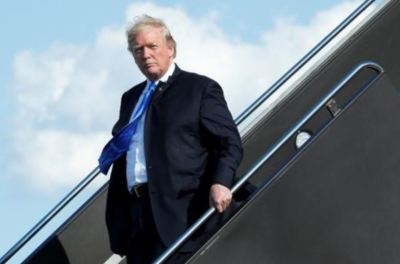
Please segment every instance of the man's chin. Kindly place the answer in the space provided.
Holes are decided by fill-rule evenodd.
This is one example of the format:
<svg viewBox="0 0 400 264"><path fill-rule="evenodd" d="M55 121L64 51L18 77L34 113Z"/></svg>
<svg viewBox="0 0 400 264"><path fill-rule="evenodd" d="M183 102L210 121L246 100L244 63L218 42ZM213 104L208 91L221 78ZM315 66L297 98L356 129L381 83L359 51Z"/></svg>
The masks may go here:
<svg viewBox="0 0 400 264"><path fill-rule="evenodd" d="M158 79L162 77L160 75L159 77L159 72L147 71L143 74L150 80L158 80Z"/></svg>

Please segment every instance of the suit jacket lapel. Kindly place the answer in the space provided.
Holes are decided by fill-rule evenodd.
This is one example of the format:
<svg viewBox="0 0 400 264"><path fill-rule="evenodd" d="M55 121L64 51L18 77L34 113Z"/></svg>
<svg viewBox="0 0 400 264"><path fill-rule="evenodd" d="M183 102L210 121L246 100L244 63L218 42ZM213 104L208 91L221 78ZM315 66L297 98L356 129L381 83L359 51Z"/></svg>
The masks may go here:
<svg viewBox="0 0 400 264"><path fill-rule="evenodd" d="M167 90L173 83L181 72L180 68L176 65L174 66L176 66L174 71L172 75L170 76L165 84L160 83L153 97L150 106L148 109L145 119L144 130L144 146L145 150L149 150L149 140L150 140L148 136L149 134L148 130L149 128L151 117L154 105L156 105L160 100ZM150 151L145 151L146 160L148 161L149 159L148 152Z"/></svg>
<svg viewBox="0 0 400 264"><path fill-rule="evenodd" d="M178 75L179 75L181 71L179 67L175 64L175 69L173 73L168 79L166 83L164 83L160 82L157 89L155 94L154 95L152 100L152 104L157 104L162 97L170 86L171 86L176 79Z"/></svg>

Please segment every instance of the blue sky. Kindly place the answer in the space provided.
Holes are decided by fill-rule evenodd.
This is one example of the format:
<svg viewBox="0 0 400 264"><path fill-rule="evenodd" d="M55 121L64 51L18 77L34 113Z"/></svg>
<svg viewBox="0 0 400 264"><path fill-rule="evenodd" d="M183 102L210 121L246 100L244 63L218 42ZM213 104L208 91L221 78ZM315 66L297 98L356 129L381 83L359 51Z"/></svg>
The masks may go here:
<svg viewBox="0 0 400 264"><path fill-rule="evenodd" d="M0 121L0 162L3 172L0 182L0 208L3 213L0 228L0 256L4 253L71 189L75 184L95 166L98 152L109 137L109 131L116 117L121 93L142 79L125 47L124 30L131 17L144 12L164 18L178 41L178 54L177 63L184 68L209 75L222 83L228 102L235 116L295 62L358 5L362 1L341 1L337 0L303 1L284 0L280 1L210 1L125 1L47 1L6 1L0 10L0 29L3 35L0 52Z"/></svg>

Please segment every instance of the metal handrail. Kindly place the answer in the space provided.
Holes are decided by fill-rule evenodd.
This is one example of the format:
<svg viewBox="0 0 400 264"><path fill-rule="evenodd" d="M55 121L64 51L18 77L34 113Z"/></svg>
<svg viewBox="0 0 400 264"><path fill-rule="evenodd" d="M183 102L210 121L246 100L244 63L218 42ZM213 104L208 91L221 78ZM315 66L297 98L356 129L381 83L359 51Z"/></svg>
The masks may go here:
<svg viewBox="0 0 400 264"><path fill-rule="evenodd" d="M251 114L267 99L278 89L290 78L296 73L309 61L322 49L344 29L356 18L367 8L376 0L366 0L356 9L341 23L324 38L311 50L301 59L280 78L268 89L262 94L247 108L235 119L237 125L241 124L247 117Z"/></svg>
<svg viewBox="0 0 400 264"><path fill-rule="evenodd" d="M310 110L307 114L270 148L263 155L253 166L234 186L231 190L232 194L233 194L267 161L277 152L279 148L289 140L315 113L329 101L329 99L345 86L362 68L371 68L377 71L378 75L374 79L369 82L371 84L376 80L384 73L384 69L379 65L373 62L363 62L354 69L333 89ZM166 260L202 225L203 225L216 210L214 207L211 207L183 234L160 256L152 264L161 264Z"/></svg>
<svg viewBox="0 0 400 264"><path fill-rule="evenodd" d="M334 38L368 7L376 0L366 0L340 24L322 40L298 62L259 97L234 120L237 126L239 125L263 103L266 99L286 82ZM26 234L8 251L0 258L0 264L3 264L13 256L35 235L50 221L73 199L92 181L95 179L100 172L98 165L91 173L87 176L69 193L44 217Z"/></svg>
<svg viewBox="0 0 400 264"><path fill-rule="evenodd" d="M48 213L29 231L4 255L2 257L0 260L0 264L2 264L9 260L12 257L34 236L50 221L73 199L91 182L93 181L100 172L99 166L98 166L91 172L75 187Z"/></svg>

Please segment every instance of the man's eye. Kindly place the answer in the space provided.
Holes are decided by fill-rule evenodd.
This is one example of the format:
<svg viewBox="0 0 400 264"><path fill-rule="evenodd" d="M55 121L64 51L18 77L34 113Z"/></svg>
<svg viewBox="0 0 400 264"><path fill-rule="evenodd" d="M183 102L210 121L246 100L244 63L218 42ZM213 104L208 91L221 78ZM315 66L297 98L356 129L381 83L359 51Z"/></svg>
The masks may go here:
<svg viewBox="0 0 400 264"><path fill-rule="evenodd" d="M150 47L152 49L154 49L158 47L156 44L151 44Z"/></svg>
<svg viewBox="0 0 400 264"><path fill-rule="evenodd" d="M134 52L137 54L141 53L143 49L141 48L136 48L135 47Z"/></svg>

